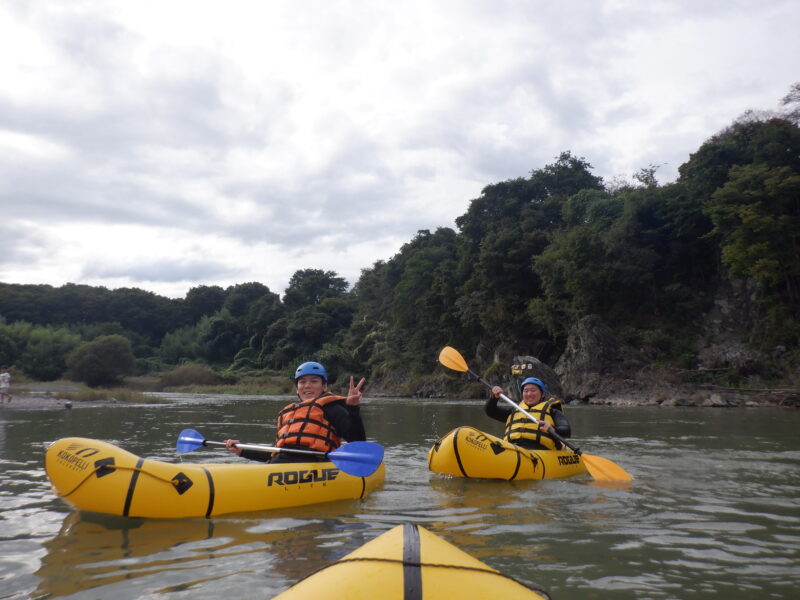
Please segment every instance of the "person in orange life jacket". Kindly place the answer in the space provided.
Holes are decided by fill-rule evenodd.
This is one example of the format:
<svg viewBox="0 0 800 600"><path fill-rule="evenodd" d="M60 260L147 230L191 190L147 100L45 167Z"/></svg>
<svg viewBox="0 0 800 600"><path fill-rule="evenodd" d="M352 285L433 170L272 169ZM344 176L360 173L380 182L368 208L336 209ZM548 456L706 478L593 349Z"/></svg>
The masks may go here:
<svg viewBox="0 0 800 600"><path fill-rule="evenodd" d="M529 449L558 449L562 445L550 435L551 429L563 438L571 437L571 426L563 412L560 401L553 398L546 400L547 387L543 381L530 376L521 382L522 400L520 406L539 421L538 427L534 422L521 412L513 408L510 404L498 405L499 397L504 391L500 386L493 386L492 396L485 405L485 412L489 417L507 423L503 438L518 446Z"/></svg>
<svg viewBox="0 0 800 600"><path fill-rule="evenodd" d="M363 377L356 385L351 375L347 397L337 396L327 391L328 375L324 367L318 362L305 362L297 368L294 377L299 401L292 402L279 412L277 422L278 433L275 445L282 448L327 452L338 448L342 441L365 441L366 437L363 422L360 415L361 389L366 381ZM243 458L273 463L306 462L326 461L326 457L297 453L285 452L271 453L235 448L239 440L225 440L227 448Z"/></svg>

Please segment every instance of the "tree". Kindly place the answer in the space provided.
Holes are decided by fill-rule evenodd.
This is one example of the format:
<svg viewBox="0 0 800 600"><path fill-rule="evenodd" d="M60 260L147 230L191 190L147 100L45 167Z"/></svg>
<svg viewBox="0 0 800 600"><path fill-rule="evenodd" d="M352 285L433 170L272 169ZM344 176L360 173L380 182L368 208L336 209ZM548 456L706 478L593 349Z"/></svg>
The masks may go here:
<svg viewBox="0 0 800 600"><path fill-rule="evenodd" d="M291 350L288 346L287 338L288 328L288 317L283 317L278 319L270 325L262 337L261 344L261 349L259 355L259 362L271 368L280 369L290 365L294 356Z"/></svg>
<svg viewBox="0 0 800 600"><path fill-rule="evenodd" d="M211 363L223 364L231 362L239 350L246 346L246 333L241 323L230 314L224 307L215 315L204 322L204 326L201 330L200 342L204 358Z"/></svg>
<svg viewBox="0 0 800 600"><path fill-rule="evenodd" d="M529 179L518 178L485 187L480 197L472 201L466 214L455 219L462 235L463 250L460 256L459 276L463 278L460 296L456 302L463 327L477 332L478 338L492 347L504 341L514 340L521 344L543 348L548 345L546 328L527 311L528 303L542 294L541 282L533 267L535 259L548 247L562 225L562 208L569 198L579 193L589 194L602 191L602 179L593 175L590 164L567 151L560 154L554 163L532 172Z"/></svg>
<svg viewBox="0 0 800 600"><path fill-rule="evenodd" d="M107 303L107 320L119 322L125 329L135 331L146 337L152 344L157 345L165 333L173 328L175 323L179 321L179 301L159 296L151 292L135 288L119 288L110 292Z"/></svg>
<svg viewBox="0 0 800 600"><path fill-rule="evenodd" d="M108 321L106 314L106 306L110 292L104 287L95 287L68 283L60 287L44 289L40 299L41 309L46 316L46 320L40 322L49 324L66 325L78 323L91 323Z"/></svg>
<svg viewBox="0 0 800 600"><path fill-rule="evenodd" d="M797 309L800 302L800 172L787 167L771 168L763 163L733 168L728 182L714 193L705 208L714 223L714 233L720 237L723 261L736 277L751 277L766 287L780 293L788 304Z"/></svg>
<svg viewBox="0 0 800 600"><path fill-rule="evenodd" d="M338 276L335 272L318 269L303 269L295 272L291 278L284 295L283 301L287 311L296 310L303 307L317 305L327 298L334 298L341 297L346 293L348 285L345 279Z"/></svg>
<svg viewBox="0 0 800 600"><path fill-rule="evenodd" d="M69 352L80 343L80 337L63 328L34 326L30 330L23 349L16 365L32 378L43 381L55 380L61 376L66 368L66 358Z"/></svg>
<svg viewBox="0 0 800 600"><path fill-rule="evenodd" d="M158 353L159 357L166 363L172 365L176 365L185 360L195 360L202 356L202 347L200 341L201 331L205 328L199 324L198 325L188 326L177 329L165 334L161 342ZM209 319L209 317L203 317L203 319Z"/></svg>
<svg viewBox="0 0 800 600"><path fill-rule="evenodd" d="M617 327L653 329L689 323L704 307L700 299L713 280L717 263L713 245L707 236L712 226L698 202L689 200L684 185L672 184L668 186L627 187L612 195L592 190L584 190L566 200L563 205L563 226L553 235L553 241L534 261L534 268L542 283L543 294L531 300L528 306L531 317L547 325L550 335L562 337L570 325L587 314L598 314Z"/></svg>
<svg viewBox="0 0 800 600"><path fill-rule="evenodd" d="M233 317L238 318L243 317L247 312L252 304L262 297L271 293L268 287L258 282L249 282L229 287L226 291L226 297L223 306Z"/></svg>
<svg viewBox="0 0 800 600"><path fill-rule="evenodd" d="M129 339L118 335L111 335L100 337L76 347L67 357L66 364L74 380L81 381L92 387L119 383L124 376L133 372L134 364L134 357Z"/></svg>
<svg viewBox="0 0 800 600"><path fill-rule="evenodd" d="M349 354L351 368L356 371L363 371L371 360L380 365L395 354L381 351L388 347L386 331L389 307L391 303L397 275L393 265L381 260L375 262L371 268L363 269L360 277L353 289L352 294L356 312L349 328L345 333L345 339L343 343ZM375 375L379 374L378 368L369 370Z"/></svg>
<svg viewBox="0 0 800 600"><path fill-rule="evenodd" d="M574 157L569 150L561 153L557 158L555 163L546 166L540 170L533 170L530 178L539 182L544 188L549 196L559 196L565 198L577 193L582 190L593 189L602 189L602 178L591 174L592 165L582 157Z"/></svg>
<svg viewBox="0 0 800 600"><path fill-rule="evenodd" d="M401 249L401 253L395 258L398 277L392 291L389 313L384 319L388 326L385 332L397 355L397 362L403 365L399 372L426 372L430 367L430 359L445 342L457 342L459 338L454 336L459 326L456 303L458 292L457 274L458 266L458 246L456 233L448 228L441 228L432 234L427 230L419 231L415 239Z"/></svg>
<svg viewBox="0 0 800 600"><path fill-rule="evenodd" d="M256 300L250 304L245 318L244 325L248 338L248 347L258 353L262 346L262 338L272 324L284 315L285 311L278 295L271 292L267 292Z"/></svg>
<svg viewBox="0 0 800 600"><path fill-rule="evenodd" d="M20 342L17 335L14 334L12 327L6 324L5 320L0 316L0 365L13 365L20 355Z"/></svg>
<svg viewBox="0 0 800 600"><path fill-rule="evenodd" d="M200 320L201 317L213 315L222 307L226 294L222 287L218 286L207 286L203 285L192 288L187 293L183 302L183 311L186 315L186 324L193 324Z"/></svg>
<svg viewBox="0 0 800 600"><path fill-rule="evenodd" d="M58 316L47 312L42 299L53 290L52 286L46 285L8 284L0 282L0 314L10 323L22 321L32 324L45 324L53 322L53 318Z"/></svg>
<svg viewBox="0 0 800 600"><path fill-rule="evenodd" d="M651 164L647 167L642 168L632 177L643 186L649 188L654 188L658 187L658 182L655 175L660 165Z"/></svg>

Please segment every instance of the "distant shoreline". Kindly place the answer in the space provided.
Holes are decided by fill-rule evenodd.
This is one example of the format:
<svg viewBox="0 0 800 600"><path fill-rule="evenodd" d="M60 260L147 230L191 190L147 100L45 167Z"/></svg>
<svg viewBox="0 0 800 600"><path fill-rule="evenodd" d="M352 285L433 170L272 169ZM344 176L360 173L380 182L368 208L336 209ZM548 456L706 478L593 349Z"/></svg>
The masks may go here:
<svg viewBox="0 0 800 600"><path fill-rule="evenodd" d="M800 408L800 398L796 389L772 389L746 390L723 388L698 388L691 390L684 389L679 392L674 388L653 388L647 391L627 392L601 397L591 398L587 401L570 402L571 405L622 406L628 407L641 406L739 408ZM111 397L107 399L77 400L71 398L82 390L80 385L41 382L11 385L12 402L0 404L0 412L7 410L66 410L78 407L84 408L91 407L130 406L132 402ZM396 395L382 388L371 396L376 399ZM221 395L225 395L223 391L217 390ZM370 398L369 390L365 398Z"/></svg>

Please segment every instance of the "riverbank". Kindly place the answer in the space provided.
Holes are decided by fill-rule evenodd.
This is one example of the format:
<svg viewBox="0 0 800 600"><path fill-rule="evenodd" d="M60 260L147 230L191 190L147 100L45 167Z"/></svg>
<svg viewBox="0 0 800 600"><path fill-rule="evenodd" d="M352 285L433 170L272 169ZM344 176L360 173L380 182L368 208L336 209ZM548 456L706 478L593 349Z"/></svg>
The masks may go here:
<svg viewBox="0 0 800 600"><path fill-rule="evenodd" d="M626 406L671 406L733 408L746 407L800 408L800 389L738 389L707 385L698 387L690 386L680 387L672 386L644 388L633 391L621 390L615 393L606 393L577 402L593 405Z"/></svg>
<svg viewBox="0 0 800 600"><path fill-rule="evenodd" d="M139 392L122 388L102 391L90 389L80 385L61 382L37 382L11 385L11 400L0 403L0 411L15 410L68 410L77 406L84 407L124 405L140 401L152 403L152 401Z"/></svg>
<svg viewBox="0 0 800 600"><path fill-rule="evenodd" d="M45 384L24 384L12 386L10 390L11 394L11 401L0 402L0 411L15 410L70 409L75 404L66 395L70 393L75 393L79 391L79 386Z"/></svg>
<svg viewBox="0 0 800 600"><path fill-rule="evenodd" d="M580 404L608 406L665 406L732 408L745 407L800 408L800 390L783 388L763 389L735 389L718 386L656 385L642 386L640 381L621 381L595 396L578 400L568 400L568 404ZM143 398L133 390L134 400L123 390L108 390L105 398L103 392L94 390L91 399L80 399L87 389L77 384L71 385L63 382L55 383L28 383L12 386L12 401L0 403L0 410L67 410L77 407L128 405L133 401L158 402L151 399ZM468 384L455 393L452 389L446 391L437 385L425 387L414 395L418 397L469 399L483 398L483 386ZM366 398L402 397L409 395L406 391L394 390L379 385L366 392ZM237 395L235 386L213 386L213 390L193 390L198 393L208 393Z"/></svg>

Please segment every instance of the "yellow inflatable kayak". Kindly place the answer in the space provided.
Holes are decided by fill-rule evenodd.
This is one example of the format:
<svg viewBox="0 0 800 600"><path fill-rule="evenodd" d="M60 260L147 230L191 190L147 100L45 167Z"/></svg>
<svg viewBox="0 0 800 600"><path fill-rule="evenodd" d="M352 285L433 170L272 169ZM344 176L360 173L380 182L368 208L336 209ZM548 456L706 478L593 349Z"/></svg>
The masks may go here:
<svg viewBox="0 0 800 600"><path fill-rule="evenodd" d="M518 581L494 569L420 526L407 523L395 527L332 564L312 574L277 596L273 600L307 600L329 597L355 599L364 598L380 598L384 600L453 600L465 598L528 599L547 600L547 593L532 589Z"/></svg>
<svg viewBox="0 0 800 600"><path fill-rule="evenodd" d="M207 517L229 513L283 508L346 499L360 499L381 484L385 476L385 468L382 462L376 472L366 477L350 476L330 462L271 464L254 462L202 464L192 463L168 463L139 457L107 442L84 438L64 438L53 443L45 453L45 471L58 495L80 510L130 517L172 518Z"/></svg>
<svg viewBox="0 0 800 600"><path fill-rule="evenodd" d="M484 478L513 480L555 478L561 478L588 473L582 457L569 450L530 450L521 448L501 439L471 427L463 426L453 430L437 441L432 447L428 455L429 469L437 473L470 478Z"/></svg>

